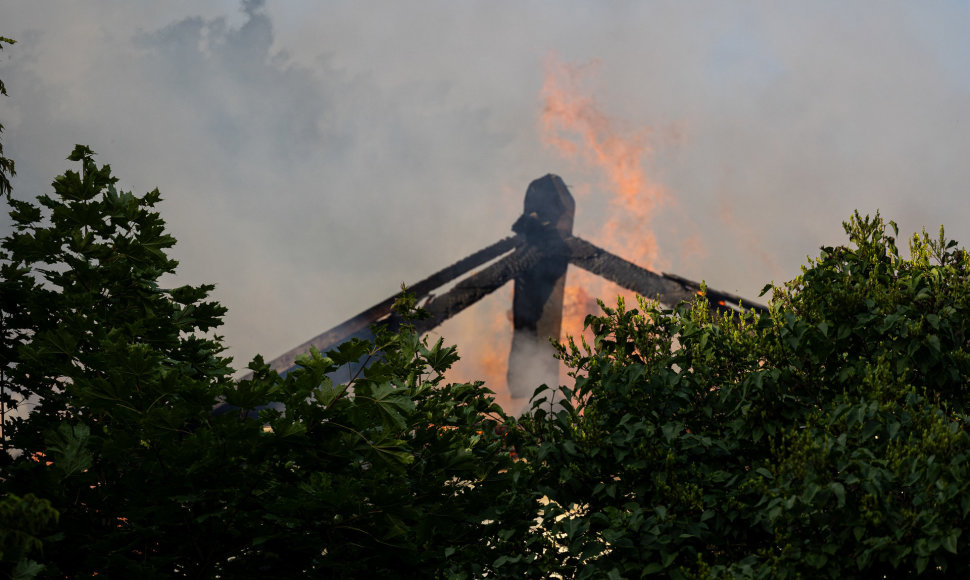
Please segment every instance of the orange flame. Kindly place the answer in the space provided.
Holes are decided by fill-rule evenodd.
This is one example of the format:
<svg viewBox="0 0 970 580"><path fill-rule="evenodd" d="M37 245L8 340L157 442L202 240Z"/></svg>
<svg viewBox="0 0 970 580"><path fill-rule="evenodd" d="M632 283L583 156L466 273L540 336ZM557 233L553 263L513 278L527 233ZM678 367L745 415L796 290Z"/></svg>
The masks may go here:
<svg viewBox="0 0 970 580"><path fill-rule="evenodd" d="M671 201L662 186L648 176L647 167L654 150L651 140L653 131L649 127L631 128L605 114L593 97L583 91L582 82L596 71L597 62L575 67L549 57L546 64L546 73L541 93L543 104L539 125L542 141L568 158L579 161L599 176L600 186L607 202L606 216L598 231L589 236L591 241L647 268L657 268L660 260L655 236L649 223L659 208ZM623 295L631 308L635 305L633 293L585 272L571 268L567 282L566 297L573 304L564 304L563 336L580 336L586 314L599 311L594 298L601 297L611 306L616 295ZM585 188L577 190L578 195L586 196Z"/></svg>
<svg viewBox="0 0 970 580"><path fill-rule="evenodd" d="M582 67L571 66L549 58L541 92L542 104L539 129L542 142L596 175L605 200L605 214L597 233L581 233L593 242L647 268L659 268L658 248L650 223L658 208L671 202L662 187L649 178L646 168L653 154L650 128L630 129L603 113L595 99L581 91L581 80L595 70L596 63ZM511 399L506 382L506 377L512 326L510 318L511 284L472 309L472 315L447 321L439 330L446 339L451 332L468 338L459 342L462 358L448 374L448 380L482 380L497 394L497 400L509 413L516 413L523 401ZM595 299L601 296L608 305L615 304L615 296L623 295L629 307L635 307L634 294L577 268L569 267L564 295L561 340L582 335L585 316L599 311ZM589 197L591 188L583 186L572 189L576 197Z"/></svg>
<svg viewBox="0 0 970 580"><path fill-rule="evenodd" d="M522 402L513 402L507 386L507 368L511 342L512 324L511 320L512 288L511 283L472 307L468 313L445 321L437 330L446 342L457 343L460 358L446 374L448 382L483 381L488 388L495 392L496 402L508 412L514 413L519 410L514 407Z"/></svg>
<svg viewBox="0 0 970 580"><path fill-rule="evenodd" d="M584 77L595 70L595 62L584 67L571 66L550 58L546 64L546 74L542 89L543 108L540 120L540 134L543 141L570 159L577 159L600 174L608 207L606 219L593 241L615 250L628 259L649 268L655 266L658 260L657 244L649 223L658 208L669 201L664 189L648 177L645 166L654 152L650 140L652 129L646 128L621 130L619 123L602 112L594 98L583 94L580 84Z"/></svg>

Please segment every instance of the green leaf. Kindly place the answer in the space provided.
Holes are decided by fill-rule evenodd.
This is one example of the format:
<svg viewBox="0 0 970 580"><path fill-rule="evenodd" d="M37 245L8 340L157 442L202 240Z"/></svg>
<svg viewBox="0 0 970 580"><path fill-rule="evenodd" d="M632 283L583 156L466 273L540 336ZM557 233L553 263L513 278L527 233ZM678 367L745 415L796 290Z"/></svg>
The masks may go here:
<svg viewBox="0 0 970 580"><path fill-rule="evenodd" d="M653 574L658 573L665 570L666 566L661 562L648 562L644 567L641 573L642 575Z"/></svg>
<svg viewBox="0 0 970 580"><path fill-rule="evenodd" d="M414 403L407 388L399 388L390 383L383 383L376 388L371 394L371 396L382 412L384 416L391 421L396 428L403 429L407 427L406 414L414 409Z"/></svg>
<svg viewBox="0 0 970 580"><path fill-rule="evenodd" d="M66 159L75 162L93 159L94 153L88 146L80 145L75 145L75 147L71 154Z"/></svg>
<svg viewBox="0 0 970 580"><path fill-rule="evenodd" d="M32 560L26 559L21 559L15 566L11 575L12 580L31 580L37 577L45 568L45 566Z"/></svg>
<svg viewBox="0 0 970 580"><path fill-rule="evenodd" d="M841 508L845 506L845 488L841 483L837 482L831 482L828 487L836 498L838 507Z"/></svg>
<svg viewBox="0 0 970 580"><path fill-rule="evenodd" d="M957 541L962 532L962 530L958 528L952 528L948 535L947 535L942 538L942 546L948 551L954 554L957 554Z"/></svg>
<svg viewBox="0 0 970 580"><path fill-rule="evenodd" d="M62 423L57 429L56 433L50 434L46 439L53 467L62 473L64 477L69 477L75 474L85 471L91 467L93 462L93 457L87 446L91 431L87 425Z"/></svg>
<svg viewBox="0 0 970 580"><path fill-rule="evenodd" d="M315 400L322 404L325 408L329 408L337 398L345 394L347 389L340 388L336 388L328 381L315 390L313 394Z"/></svg>

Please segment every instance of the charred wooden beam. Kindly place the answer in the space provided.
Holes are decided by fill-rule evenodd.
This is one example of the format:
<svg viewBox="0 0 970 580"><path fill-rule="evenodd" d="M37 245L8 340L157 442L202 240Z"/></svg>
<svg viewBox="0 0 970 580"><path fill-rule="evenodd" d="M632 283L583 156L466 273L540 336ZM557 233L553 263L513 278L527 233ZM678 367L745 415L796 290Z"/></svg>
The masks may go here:
<svg viewBox="0 0 970 580"><path fill-rule="evenodd" d="M641 295L669 305L694 298L701 288L698 283L670 274L656 274L571 234L576 204L560 177L550 174L531 182L526 194L523 214L513 225L514 236L503 239L410 286L409 290L417 296L432 317L415 323L418 332L427 332L512 280L515 284L513 303L513 338L509 361L508 382L513 397L526 397L539 384L557 385L559 364L553 357L549 338L559 339L561 329L562 303L567 266L571 263ZM379 322L394 327L399 322L390 316L395 295L270 361L269 366L280 373L294 369L297 356L313 348L325 352L352 338L372 339L371 326ZM741 297L708 288L707 295L714 309L740 310ZM444 294L435 297L431 292L498 258L493 263L461 280ZM763 306L745 302L746 309L764 310Z"/></svg>
<svg viewBox="0 0 970 580"><path fill-rule="evenodd" d="M664 303L674 303L693 298L694 289L679 281L670 279L632 263L578 237L572 237L566 241L571 251L571 263L579 267L646 298L655 299Z"/></svg>
<svg viewBox="0 0 970 580"><path fill-rule="evenodd" d="M479 301L502 286L538 265L545 258L540 249L529 245L525 245L492 264L460 281L450 290L444 294L431 297L422 307L432 316L415 322L415 328L420 332L426 332Z"/></svg>
<svg viewBox="0 0 970 580"><path fill-rule="evenodd" d="M385 300L342 323L286 352L269 362L269 366L278 372L285 372L294 369L297 356L306 353L312 347L325 352L352 338L373 338L370 326L390 316L392 306L399 293ZM523 245L525 241L525 237L517 235L505 238L441 270L409 287L409 291L420 299L425 298L434 290L457 279L471 270Z"/></svg>
<svg viewBox="0 0 970 580"><path fill-rule="evenodd" d="M717 290L708 287L704 292L712 308L718 310L749 311L754 311L764 314L768 312L768 307L745 299L738 295ZM695 295L701 293L701 284L674 274L666 273L662 273L664 278L678 282L693 290Z"/></svg>
<svg viewBox="0 0 970 580"><path fill-rule="evenodd" d="M596 275L611 281L624 288L645 297L669 305L674 305L682 301L694 299L701 289L701 284L682 277L666 273L658 274L630 262L578 237L572 237L566 240L571 253L570 261L575 265ZM751 309L763 312L767 309L761 305L744 301L736 295L708 288L706 294L712 307L719 310L730 310Z"/></svg>
<svg viewBox="0 0 970 580"><path fill-rule="evenodd" d="M575 212L575 201L560 177L549 174L532 182L526 192L523 215L513 226L513 231L525 237L527 244L541 252L541 260L532 267L516 276L513 299L513 335L508 364L507 381L512 398L524 398L529 396L536 386L543 384L558 387L559 365L549 338L560 340L564 285L571 252L565 240L571 236Z"/></svg>

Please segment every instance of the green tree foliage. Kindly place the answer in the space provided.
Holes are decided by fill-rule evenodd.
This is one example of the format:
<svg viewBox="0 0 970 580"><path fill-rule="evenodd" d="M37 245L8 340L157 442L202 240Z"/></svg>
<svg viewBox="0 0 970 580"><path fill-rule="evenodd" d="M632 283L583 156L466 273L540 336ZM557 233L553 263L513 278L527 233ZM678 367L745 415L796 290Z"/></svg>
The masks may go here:
<svg viewBox="0 0 970 580"><path fill-rule="evenodd" d="M44 569L43 565L29 558L42 550L42 542L39 535L56 521L58 514L47 500L40 499L29 493L22 497L9 493L0 498L0 562L11 578L18 579L33 578Z"/></svg>
<svg viewBox="0 0 970 580"><path fill-rule="evenodd" d="M774 290L769 314L714 315L704 301L667 311L642 301L639 310L626 310L623 303L587 320L596 335L592 348L578 348L574 342L560 350L578 376L573 394L578 403L548 416L538 412L532 425L540 441L533 457L538 489L551 500L542 523L546 536L557 538L564 551L557 572L565 577L776 578L869 578L926 575L950 576L970 569L970 546L964 533L970 511L970 443L967 436L970 317L967 253L943 237L913 236L910 259L902 259L882 219L856 216L844 225L852 246L823 249L795 280Z"/></svg>
<svg viewBox="0 0 970 580"><path fill-rule="evenodd" d="M140 196L117 190L109 167L96 164L92 150L78 145L69 158L80 167L53 180L53 193L26 203L9 195L13 163L0 153L0 187L10 207L13 231L0 245L0 574L6 577L385 578L855 578L954 576L970 570L967 524L970 506L970 442L967 435L970 368L970 255L943 236L914 235L908 259L898 255L895 225L857 214L845 225L850 245L824 248L794 281L774 287L768 313L713 314L704 299L668 310L643 300L631 311L622 303L586 320L595 337L591 345L570 343L559 349L577 380L550 410L541 388L530 413L516 421L506 417L482 384L446 384L442 374L457 358L456 349L418 337L410 321L421 313L405 292L396 307L404 321L396 331L379 330L375 342L352 341L329 353L310 352L283 378L255 359L251 379L235 382L216 330L226 309L207 298L212 285L165 288L159 282L178 266L166 253L175 244L157 210L158 190Z"/></svg>
<svg viewBox="0 0 970 580"><path fill-rule="evenodd" d="M217 327L225 308L205 299L212 286L162 288L158 280L177 266L165 253L174 243L154 207L161 197L156 190L142 196L116 190L109 166L97 166L89 149L79 145L69 158L82 166L54 180L54 194L38 197L39 205L10 199L15 232L3 241L2 284L4 406L20 405L7 419L0 487L5 503L27 497L46 514L17 543L0 536L10 567L27 550L51 576L166 577L370 577L424 577L487 574L496 546L480 540L493 534L517 498L511 478L522 469L513 464L502 411L482 384L443 384L442 373L457 357L454 349L420 340L407 321L396 333L381 332L376 343L353 341L326 355L313 352L300 361L303 367L281 378L256 359L252 379L235 384L219 338L204 334ZM367 356L373 361L360 375L338 383L330 377L339 367ZM414 301L403 298L399 310L411 313ZM212 413L223 402L236 409L230 413Z"/></svg>
<svg viewBox="0 0 970 580"><path fill-rule="evenodd" d="M552 413L540 398L520 423L505 416L482 384L445 384L441 374L458 358L454 348L420 339L413 330L414 302L404 293L398 307L405 321L397 331L380 330L376 342L352 341L329 353L308 352L297 370L281 378L256 358L251 379L234 382L215 330L225 309L206 299L211 286L162 288L158 280L177 266L165 253L174 244L156 210L158 191L139 196L116 190L109 167L95 164L92 151L79 145L71 155L82 171L65 173L36 204L9 199L15 231L2 242L3 406L9 408L0 458L0 563L8 576L252 577L625 578L648 576L679 578L895 577L950 574L968 567L964 529L970 507L967 432L968 255L943 237L915 236L904 260L881 219L855 216L846 226L851 246L824 249L793 282L774 288L770 312L714 315L704 300L666 310L645 301L628 311L622 302L587 320L596 337L591 346L564 345L560 354L574 369L576 384ZM333 377L364 357L371 362L358 375Z"/></svg>
<svg viewBox="0 0 970 580"><path fill-rule="evenodd" d="M33 578L43 569L42 565L31 559L43 547L39 535L44 528L56 521L58 514L47 500L40 499L30 493L22 497L9 493L0 497L0 565L12 578L21 579ZM7 365L0 365L0 435L5 435L6 411L12 401L8 387ZM2 142L0 145L0 196L9 196L11 189L9 178L15 174L15 162L4 155ZM0 312L0 332L5 337L0 349L6 363L6 355L12 350L6 339L7 318L6 313ZM4 44L15 44L14 40L0 36L0 51ZM0 78L0 95L7 96L6 87ZM4 127L0 123L0 134ZM1 441L7 442L4 436ZM1 252L0 257L6 257Z"/></svg>
<svg viewBox="0 0 970 580"><path fill-rule="evenodd" d="M15 165L13 160L4 156L2 141L0 143L0 196L10 195L11 191L11 186L9 181L9 177L15 174ZM12 39L0 36L0 50L2 50L4 44L13 44L16 42ZM1 78L0 80L0 95L7 96L6 88ZM0 123L0 134L3 130L3 125Z"/></svg>

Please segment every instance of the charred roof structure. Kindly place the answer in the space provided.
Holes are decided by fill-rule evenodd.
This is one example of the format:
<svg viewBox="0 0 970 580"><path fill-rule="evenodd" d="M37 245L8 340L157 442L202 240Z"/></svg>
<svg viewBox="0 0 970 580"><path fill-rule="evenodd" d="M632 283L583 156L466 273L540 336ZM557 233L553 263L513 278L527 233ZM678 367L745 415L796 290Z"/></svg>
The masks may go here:
<svg viewBox="0 0 970 580"><path fill-rule="evenodd" d="M513 236L505 238L410 286L408 290L415 295L430 317L416 322L417 331L427 332L509 282L514 282L513 307L513 338L508 367L508 384L513 398L529 397L533 388L543 383L554 385L558 383L558 367L549 338L560 336L565 279L568 265L572 264L640 295L670 305L695 298L702 290L699 283L674 275L649 271L572 234L576 203L562 179L555 175L549 174L532 182L526 192L523 215L512 225ZM296 357L313 347L324 353L353 338L374 338L370 327L376 323L397 324L391 309L395 295L283 354L268 363L272 369L284 373L296 368ZM708 288L705 293L714 309L742 310L741 297ZM744 301L744 309L764 310L763 306ZM434 293L446 288L439 296Z"/></svg>

